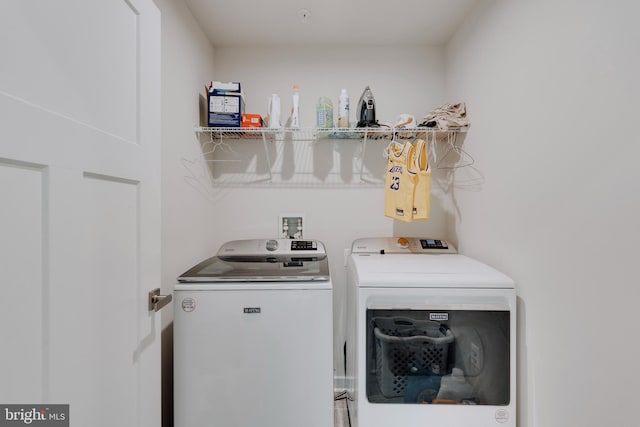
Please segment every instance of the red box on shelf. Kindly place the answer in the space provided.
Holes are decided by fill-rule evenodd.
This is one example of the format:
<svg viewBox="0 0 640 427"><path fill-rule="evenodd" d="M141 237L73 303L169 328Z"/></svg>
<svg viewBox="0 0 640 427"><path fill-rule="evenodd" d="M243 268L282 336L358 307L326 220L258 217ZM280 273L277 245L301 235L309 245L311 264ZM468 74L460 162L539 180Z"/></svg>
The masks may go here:
<svg viewBox="0 0 640 427"><path fill-rule="evenodd" d="M261 128L263 124L262 118L260 114L242 114L242 122L241 127L246 128Z"/></svg>

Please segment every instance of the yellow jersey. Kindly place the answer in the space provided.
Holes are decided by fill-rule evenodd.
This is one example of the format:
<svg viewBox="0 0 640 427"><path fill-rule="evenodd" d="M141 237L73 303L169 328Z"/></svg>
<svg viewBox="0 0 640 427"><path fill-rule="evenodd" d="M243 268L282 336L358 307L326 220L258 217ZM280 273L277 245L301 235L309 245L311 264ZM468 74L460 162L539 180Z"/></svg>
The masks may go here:
<svg viewBox="0 0 640 427"><path fill-rule="evenodd" d="M413 159L415 149L413 145L408 142L402 143L392 142L388 149L388 162L385 180L385 216L398 220L410 223L413 219L414 195L416 180L416 173L411 171L409 167Z"/></svg>

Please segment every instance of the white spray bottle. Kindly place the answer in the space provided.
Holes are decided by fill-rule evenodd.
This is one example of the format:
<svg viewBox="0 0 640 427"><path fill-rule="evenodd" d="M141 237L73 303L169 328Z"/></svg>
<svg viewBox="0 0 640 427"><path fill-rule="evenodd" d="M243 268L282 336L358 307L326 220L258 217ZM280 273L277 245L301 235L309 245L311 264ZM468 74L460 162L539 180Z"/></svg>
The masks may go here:
<svg viewBox="0 0 640 427"><path fill-rule="evenodd" d="M297 84L293 86L292 104L291 119L291 128L300 128L299 111L299 87Z"/></svg>

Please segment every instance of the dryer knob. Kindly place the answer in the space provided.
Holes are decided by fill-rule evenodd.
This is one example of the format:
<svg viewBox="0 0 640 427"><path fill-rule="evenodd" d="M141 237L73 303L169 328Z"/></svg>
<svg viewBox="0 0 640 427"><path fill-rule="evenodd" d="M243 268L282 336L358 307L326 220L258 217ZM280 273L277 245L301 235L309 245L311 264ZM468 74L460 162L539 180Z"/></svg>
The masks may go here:
<svg viewBox="0 0 640 427"><path fill-rule="evenodd" d="M276 240L268 240L266 243L266 249L269 251L275 251L278 247L278 241Z"/></svg>
<svg viewBox="0 0 640 427"><path fill-rule="evenodd" d="M397 240L397 246L402 249L407 249L409 246L409 242L407 238L402 237Z"/></svg>

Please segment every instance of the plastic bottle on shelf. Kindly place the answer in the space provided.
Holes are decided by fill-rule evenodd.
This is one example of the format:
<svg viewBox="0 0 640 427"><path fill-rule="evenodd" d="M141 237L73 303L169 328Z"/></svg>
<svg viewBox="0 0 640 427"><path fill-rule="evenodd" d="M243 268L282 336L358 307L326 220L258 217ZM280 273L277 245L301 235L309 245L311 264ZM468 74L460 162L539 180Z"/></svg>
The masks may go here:
<svg viewBox="0 0 640 427"><path fill-rule="evenodd" d="M349 128L349 97L346 89L342 89L339 100L338 128Z"/></svg>
<svg viewBox="0 0 640 427"><path fill-rule="evenodd" d="M280 117L280 113L281 109L280 104L280 97L276 94L272 94L269 99L268 108L268 128L282 128Z"/></svg>
<svg viewBox="0 0 640 427"><path fill-rule="evenodd" d="M320 97L316 105L316 124L318 128L324 129L329 128L333 128L333 105L330 99L325 97Z"/></svg>
<svg viewBox="0 0 640 427"><path fill-rule="evenodd" d="M299 109L299 87L297 84L293 86L292 104L291 119L291 128L300 128Z"/></svg>

